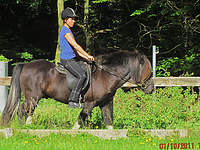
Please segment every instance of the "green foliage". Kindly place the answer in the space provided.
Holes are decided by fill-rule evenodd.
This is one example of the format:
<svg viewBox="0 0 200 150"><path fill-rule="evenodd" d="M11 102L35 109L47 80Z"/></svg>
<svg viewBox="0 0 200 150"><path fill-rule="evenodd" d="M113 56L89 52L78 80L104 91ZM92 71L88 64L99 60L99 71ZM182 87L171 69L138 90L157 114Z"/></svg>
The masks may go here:
<svg viewBox="0 0 200 150"><path fill-rule="evenodd" d="M198 128L200 121L199 103L192 104L197 98L197 93L191 94L191 86L184 90L184 89L180 87L168 87L164 88L157 88L155 95L146 95L141 91L132 91L128 93L124 93L121 89L118 90L116 95L114 99L115 104L114 109L114 128L128 128L133 127L131 128L154 129L162 129L185 128Z"/></svg>
<svg viewBox="0 0 200 150"><path fill-rule="evenodd" d="M27 62L33 59L33 55L28 53L29 52L22 52L21 54L17 54L21 56L20 58L22 59L29 60L24 62Z"/></svg>
<svg viewBox="0 0 200 150"><path fill-rule="evenodd" d="M57 25L53 18L57 17L57 13L54 13L56 5L54 7L52 3L56 3L56 1L41 0L37 1L27 0L29 1L20 1L22 0L14 1L3 1L0 5L0 13L3 14L0 18L1 23L0 26L0 36L1 34L0 42L0 46L1 52L6 58L13 59L13 63L25 61L29 61L33 60L29 58L28 59L20 58L22 53L26 52L33 55L35 59L46 58L50 58L50 55L54 55L56 42L57 35L56 30Z"/></svg>
<svg viewBox="0 0 200 150"><path fill-rule="evenodd" d="M7 62L12 61L12 59L8 59L4 56L1 54L0 57L0 61Z"/></svg>
<svg viewBox="0 0 200 150"><path fill-rule="evenodd" d="M134 11L130 16L138 16L151 10L151 5L149 6L148 7L144 9L140 8L140 9ZM148 17L157 16L154 14L152 14Z"/></svg>
<svg viewBox="0 0 200 150"><path fill-rule="evenodd" d="M178 57L171 57L167 59L159 60L156 68L157 72L157 76L159 77L163 77L176 76L183 75L187 74L187 76L198 75L198 70L194 69L197 68L195 67L200 65L198 58L200 57L200 54L192 54L188 55L185 55L182 59Z"/></svg>
<svg viewBox="0 0 200 150"><path fill-rule="evenodd" d="M194 91L192 87L183 88L179 87L168 87L164 88L157 88L155 94L145 94L139 90L132 90L126 93L122 89L118 89L116 94L114 98L114 108L113 112L114 114L113 127L116 129L186 129L199 129L200 125L200 111L199 113L200 106L198 101L197 103L197 98L198 94ZM68 107L68 105L61 103L51 99L42 99L39 103L33 116L32 125L27 125L20 127L14 122L13 124L15 128L36 129L71 129L74 125L81 110L79 109L72 109ZM86 122L86 128L90 129L105 129L106 127L102 118L100 108L95 107ZM82 128L85 128L83 125Z"/></svg>
<svg viewBox="0 0 200 150"><path fill-rule="evenodd" d="M185 66L189 64L189 61L184 58L188 57L193 61L198 61L200 43L199 34L200 33L199 18L200 3L196 1L166 1L128 0L124 1L108 0L95 0L90 2L89 9L89 23L86 27L86 22L84 22L84 1L65 0L65 7L72 7L80 17L76 20L77 25L72 29L78 43L85 49L86 37L90 37L90 43L89 45L90 51L96 55L114 52L120 50L131 50L138 49L142 51L148 56L152 56L152 44L159 46L161 51L163 51L165 55L160 55L158 61L161 61L161 67L157 69L159 76L167 76L171 75L175 76L179 76L186 73L190 74L199 75L200 71L191 66L200 66L199 62L192 63L188 68L183 68L179 67L179 62ZM58 40L57 9L56 1L42 0L30 0L26 1L18 0L17 1L11 0L3 0L0 5L1 20L0 29L0 48L4 56L9 59L13 59L13 63L34 60L30 58L27 59L21 58L21 53L27 52L29 54L33 55L34 59L54 59L56 45ZM177 59L175 63L169 59L173 59ZM27 54L23 57L27 58ZM174 63L172 65L167 63Z"/></svg>
<svg viewBox="0 0 200 150"><path fill-rule="evenodd" d="M31 61L35 60L33 56L34 55L27 52L21 52L23 53L18 53L17 56L19 56L21 60L25 63L27 63ZM18 63L13 63L10 65L14 66Z"/></svg>
<svg viewBox="0 0 200 150"><path fill-rule="evenodd" d="M99 3L108 2L112 0L93 0L92 3L96 4L94 3Z"/></svg>
<svg viewBox="0 0 200 150"><path fill-rule="evenodd" d="M69 110L68 105L64 104L61 103L51 99L42 99L44 100L40 101L38 108L36 109L36 113L33 117L33 125L31 125L31 128L35 128L50 129L58 129L56 128L63 129L68 129L72 127L75 123L77 121L77 117L79 114L81 110L77 109L70 109Z"/></svg>

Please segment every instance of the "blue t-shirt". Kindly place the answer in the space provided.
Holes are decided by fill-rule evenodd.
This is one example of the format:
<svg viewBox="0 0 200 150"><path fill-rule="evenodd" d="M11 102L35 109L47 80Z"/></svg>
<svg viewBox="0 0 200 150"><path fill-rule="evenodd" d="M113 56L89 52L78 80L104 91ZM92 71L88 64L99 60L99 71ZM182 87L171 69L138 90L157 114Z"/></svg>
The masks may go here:
<svg viewBox="0 0 200 150"><path fill-rule="evenodd" d="M71 33L69 29L65 26L63 26L60 32L60 46L61 50L60 57L62 59L66 59L68 60L73 58L77 56L76 55L72 47L64 36L66 36L64 35L68 33L72 34L73 38L74 38L73 34Z"/></svg>

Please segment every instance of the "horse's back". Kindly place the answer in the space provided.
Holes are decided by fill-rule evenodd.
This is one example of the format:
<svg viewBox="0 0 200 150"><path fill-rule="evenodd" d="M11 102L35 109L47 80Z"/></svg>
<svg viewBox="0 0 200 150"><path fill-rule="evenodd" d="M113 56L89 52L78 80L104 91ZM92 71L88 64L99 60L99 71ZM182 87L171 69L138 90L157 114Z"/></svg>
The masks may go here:
<svg viewBox="0 0 200 150"><path fill-rule="evenodd" d="M23 68L20 77L20 85L22 90L25 95L25 97L35 97L36 95L40 97L44 91L48 86L49 82L47 81L51 81L50 76L54 71L55 64L54 64L43 59L40 59L26 64Z"/></svg>
<svg viewBox="0 0 200 150"><path fill-rule="evenodd" d="M52 63L43 59L38 59L40 60L37 60L27 63L24 67L21 73L21 79L29 77L32 77L33 81L34 80L36 76L38 78L39 75L42 79L43 78L47 77L47 76L50 70L54 68L55 66L56 65Z"/></svg>
<svg viewBox="0 0 200 150"><path fill-rule="evenodd" d="M40 60L36 60L28 63L24 66L24 70L26 67L26 69L35 70L33 69L38 70L43 71L41 70L45 71L47 71L51 68L54 68L55 66L56 65L44 59L38 59Z"/></svg>

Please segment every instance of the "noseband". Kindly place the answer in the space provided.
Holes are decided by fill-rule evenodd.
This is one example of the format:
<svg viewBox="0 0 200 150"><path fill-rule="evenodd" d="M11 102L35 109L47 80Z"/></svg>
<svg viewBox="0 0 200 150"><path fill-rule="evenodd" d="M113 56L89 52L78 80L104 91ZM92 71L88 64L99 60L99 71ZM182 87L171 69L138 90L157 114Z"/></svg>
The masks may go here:
<svg viewBox="0 0 200 150"><path fill-rule="evenodd" d="M145 89L149 86L144 82L140 83L135 84L138 85L141 89Z"/></svg>

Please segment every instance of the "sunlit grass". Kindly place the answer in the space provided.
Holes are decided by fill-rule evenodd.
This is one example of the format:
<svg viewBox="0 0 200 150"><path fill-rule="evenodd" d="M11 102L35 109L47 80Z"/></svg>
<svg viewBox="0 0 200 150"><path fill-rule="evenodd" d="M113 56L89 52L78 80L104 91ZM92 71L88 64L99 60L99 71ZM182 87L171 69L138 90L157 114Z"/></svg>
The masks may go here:
<svg viewBox="0 0 200 150"><path fill-rule="evenodd" d="M15 133L12 137L6 138L2 135L0 135L0 141L1 139L0 145L1 149L7 149L5 150L14 149L18 149L22 150L33 149L41 150L48 149L77 149L90 150L94 149L101 150L120 150L125 149L130 150L128 149L147 150L151 150L160 149L160 145L161 146L168 144L173 145L175 142L175 144L182 143L190 143L190 147L193 143L193 149L197 150L198 148L199 150L200 137L198 136L193 135L192 137L188 137L183 139L181 139L177 137L168 137L164 139L162 138L145 136L137 134L135 137L124 138L120 138L116 140L109 139L109 140L99 138L85 133L81 134L72 135L66 134L51 134L47 136L41 137L30 135L23 133L18 132L20 133ZM172 148L167 148L170 149Z"/></svg>
<svg viewBox="0 0 200 150"><path fill-rule="evenodd" d="M122 89L118 89L114 98L113 117L113 125L114 129L135 129L133 128L148 129L200 129L200 103L191 104L197 99L197 93L192 92L190 87L184 89L180 87L168 87L166 88L157 88L156 95L150 94L145 94L141 91L135 90L125 93ZM68 107L68 105L61 103L51 99L41 99L34 113L32 121L32 125L18 126L17 118L16 116L15 120L10 126L14 128L37 129L71 129L77 120L78 116L82 109L73 109ZM101 113L100 107L95 107L87 120L88 127L83 126L80 128L95 129L106 129Z"/></svg>
<svg viewBox="0 0 200 150"><path fill-rule="evenodd" d="M122 138L115 140L105 140L85 133L73 135L55 134L51 134L48 136L41 137L20 133L20 131L15 129L71 129L77 120L77 118L81 110L68 108L68 105L56 101L51 99L42 99L39 103L33 116L32 125L28 125L20 126L16 117L9 127L13 128L14 132L13 136L6 138L4 134L0 134L0 149L18 149L22 150L33 149L41 150L39 149L97 149L105 150L107 149L111 150L126 149L150 150L161 149L161 146L166 146L166 144L190 143L190 147L193 142L193 149L199 149L200 137L198 133L193 132L185 138L179 138L179 135L171 137L166 137L165 139L157 137L152 137L148 134L144 134L143 132L137 132L143 129L187 129L192 131L200 128L200 104L191 105L191 102L195 101L197 94L190 94L190 88L184 89L177 87L168 87L170 88L157 89L157 92L155 96L151 95L147 95L140 91L134 90L127 93L120 89L118 90L114 98L114 118L113 123L114 129L129 129L126 139ZM88 127L81 126L82 128L91 129L106 129L99 107L92 110L92 114L87 121L89 125ZM0 126L1 129L6 128Z"/></svg>

